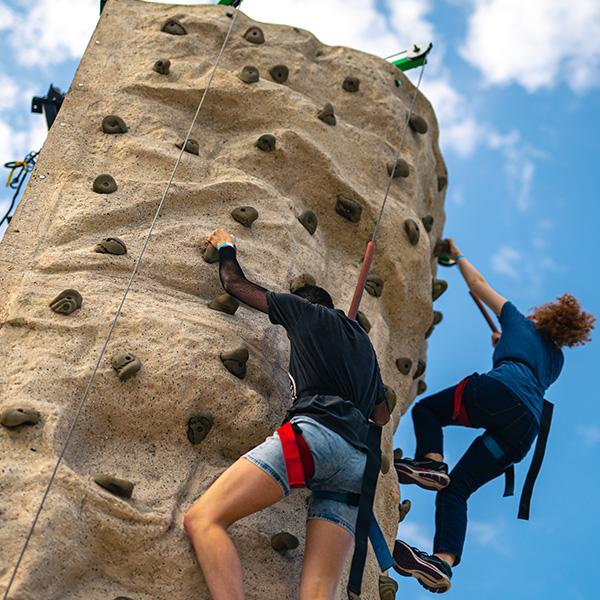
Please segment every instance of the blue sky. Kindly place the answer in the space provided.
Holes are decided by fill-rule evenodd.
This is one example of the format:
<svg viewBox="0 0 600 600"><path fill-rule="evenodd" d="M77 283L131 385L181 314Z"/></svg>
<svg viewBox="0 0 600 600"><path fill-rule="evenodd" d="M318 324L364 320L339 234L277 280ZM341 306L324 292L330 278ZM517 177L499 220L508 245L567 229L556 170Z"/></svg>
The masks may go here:
<svg viewBox="0 0 600 600"><path fill-rule="evenodd" d="M435 46L424 77L423 90L432 101L440 121L442 146L450 176L446 231L498 289L524 311L569 290L574 293L588 310L600 315L596 236L600 213L598 167L600 59L600 4L595 0L405 0L246 0L244 10L258 20L284 22L310 29L325 43L348 45L383 56L407 47L414 40L432 40ZM557 405L547 456L535 493L531 522L516 521L517 500L501 498L502 481L492 482L472 498L469 505L470 526L465 554L450 595L464 599L573 599L596 599L597 541L600 531L597 509L600 478L589 475L600 447L600 409L591 376L600 359L597 343L567 352L564 373L547 394ZM97 19L97 0L40 0L33 2L0 0L0 54L5 57L0 72L0 162L22 158L28 150L39 149L45 134L45 117L28 112L32 95L44 95L51 81L66 91ZM469 372L488 370L491 359L490 335L468 296L457 271L443 270L451 288L436 304L446 317L430 339L426 380L432 392L452 384ZM400 529L399 536L430 551L432 532L434 495L408 486L402 493L413 501L413 509ZM455 462L476 434L472 431L453 429L446 433L448 459ZM396 433L396 443L410 456L415 449L411 423L406 417ZM401 579L398 598L417 600L430 597L414 580ZM522 483L530 457L516 469L518 484ZM7 205L9 192L0 188L0 214Z"/></svg>

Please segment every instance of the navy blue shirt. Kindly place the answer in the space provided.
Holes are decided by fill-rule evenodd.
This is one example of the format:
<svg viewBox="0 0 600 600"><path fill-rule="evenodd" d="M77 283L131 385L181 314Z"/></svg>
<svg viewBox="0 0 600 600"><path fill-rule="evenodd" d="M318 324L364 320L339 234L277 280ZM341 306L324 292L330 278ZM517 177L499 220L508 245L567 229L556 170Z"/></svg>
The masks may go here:
<svg viewBox="0 0 600 600"><path fill-rule="evenodd" d="M368 422L374 407L385 399L385 388L382 381L376 355L368 335L356 321L346 316L342 310L328 308L292 294L269 292L267 296L269 318L272 323L284 326L291 344L290 352L289 373L293 404L287 414L287 419L297 415L307 415L334 431L355 447L366 449Z"/></svg>
<svg viewBox="0 0 600 600"><path fill-rule="evenodd" d="M563 367L564 357L562 350L557 346L511 303L507 301L503 306L499 317L502 333L493 355L493 368L487 375L498 380L511 389L540 421L544 396L545 392L558 377Z"/></svg>

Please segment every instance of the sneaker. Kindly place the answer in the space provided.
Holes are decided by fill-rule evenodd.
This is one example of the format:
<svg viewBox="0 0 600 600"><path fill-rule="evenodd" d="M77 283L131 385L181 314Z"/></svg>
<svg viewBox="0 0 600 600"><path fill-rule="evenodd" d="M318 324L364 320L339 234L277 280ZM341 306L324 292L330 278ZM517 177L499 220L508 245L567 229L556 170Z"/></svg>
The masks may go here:
<svg viewBox="0 0 600 600"><path fill-rule="evenodd" d="M452 569L448 563L434 555L430 555L411 546L400 540L396 540L393 552L393 556L396 562L393 568L399 574L403 576L412 576L416 578L422 586L431 592L436 593L443 593L448 591L451 586Z"/></svg>
<svg viewBox="0 0 600 600"><path fill-rule="evenodd" d="M397 473L399 482L403 484L416 484L421 487L430 490L440 490L446 487L450 483L450 479L448 475L448 467L446 463L434 461L429 459L401 459L393 463Z"/></svg>

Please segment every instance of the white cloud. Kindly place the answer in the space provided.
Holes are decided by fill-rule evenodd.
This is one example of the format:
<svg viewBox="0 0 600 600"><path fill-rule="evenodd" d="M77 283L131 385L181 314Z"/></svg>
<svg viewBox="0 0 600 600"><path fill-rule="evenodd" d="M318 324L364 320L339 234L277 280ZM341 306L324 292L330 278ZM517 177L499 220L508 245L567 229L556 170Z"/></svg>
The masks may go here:
<svg viewBox="0 0 600 600"><path fill-rule="evenodd" d="M0 88L2 92L0 95L0 111L1 111L13 108L16 104L19 97L19 88L16 81L10 77L1 73L0 74Z"/></svg>
<svg viewBox="0 0 600 600"><path fill-rule="evenodd" d="M474 0L474 9L469 19L466 40L461 52L464 59L481 71L487 83L503 85L517 83L531 91L550 87L564 82L575 92L582 92L600 85L600 1L591 0Z"/></svg>
<svg viewBox="0 0 600 600"><path fill-rule="evenodd" d="M470 520L468 524L468 530L469 540L480 546L490 548L503 555L511 555L512 548L507 540L506 531L506 526L502 524L482 521Z"/></svg>
<svg viewBox="0 0 600 600"><path fill-rule="evenodd" d="M497 252L492 258L492 269L496 272L514 279L519 278L519 268L522 258L521 252L509 246L501 246Z"/></svg>
<svg viewBox="0 0 600 600"><path fill-rule="evenodd" d="M400 524L398 532L398 538L422 550L428 551L432 544L432 536L424 525L414 522L404 522Z"/></svg>
<svg viewBox="0 0 600 600"><path fill-rule="evenodd" d="M577 433L580 437L583 442L586 446L595 446L600 444L600 427L591 425L581 425L577 427Z"/></svg>

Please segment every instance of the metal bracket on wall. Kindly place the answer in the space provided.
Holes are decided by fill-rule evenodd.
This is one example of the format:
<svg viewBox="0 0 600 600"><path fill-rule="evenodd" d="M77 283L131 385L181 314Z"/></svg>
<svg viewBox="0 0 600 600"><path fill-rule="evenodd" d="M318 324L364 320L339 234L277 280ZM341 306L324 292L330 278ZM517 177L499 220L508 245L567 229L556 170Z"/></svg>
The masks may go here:
<svg viewBox="0 0 600 600"><path fill-rule="evenodd" d="M65 95L59 88L55 87L51 84L45 97L33 97L31 110L35 113L44 113L46 118L48 129L50 129L59 111L64 99Z"/></svg>

